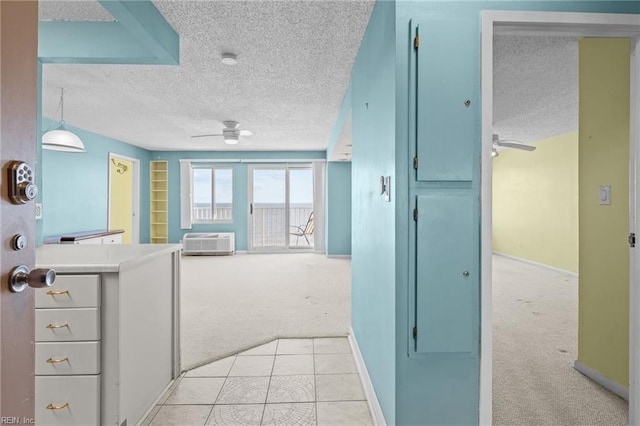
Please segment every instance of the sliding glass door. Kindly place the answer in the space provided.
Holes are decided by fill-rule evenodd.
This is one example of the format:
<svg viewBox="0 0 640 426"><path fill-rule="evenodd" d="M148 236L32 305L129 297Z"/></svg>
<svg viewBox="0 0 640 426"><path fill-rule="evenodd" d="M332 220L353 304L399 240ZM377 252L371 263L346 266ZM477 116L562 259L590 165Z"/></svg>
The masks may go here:
<svg viewBox="0 0 640 426"><path fill-rule="evenodd" d="M313 175L311 165L304 165L253 165L249 166L250 189L249 194L249 249L255 251L284 251L290 249L313 249Z"/></svg>

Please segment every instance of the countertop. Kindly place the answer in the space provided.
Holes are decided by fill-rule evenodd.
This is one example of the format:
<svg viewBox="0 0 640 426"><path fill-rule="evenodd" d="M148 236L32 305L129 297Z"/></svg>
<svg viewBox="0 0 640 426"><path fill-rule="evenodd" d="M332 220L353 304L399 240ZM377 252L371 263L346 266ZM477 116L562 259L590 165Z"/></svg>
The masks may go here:
<svg viewBox="0 0 640 426"><path fill-rule="evenodd" d="M78 232L62 234L58 235L47 236L43 239L45 244L58 244L64 241L70 242L86 239L117 234L124 233L124 230L120 229L114 230L95 230Z"/></svg>
<svg viewBox="0 0 640 426"><path fill-rule="evenodd" d="M47 244L36 248L36 267L54 269L59 273L71 272L76 273L118 272L127 267L138 265L158 256L178 251L182 248L182 244L111 244L101 245Z"/></svg>

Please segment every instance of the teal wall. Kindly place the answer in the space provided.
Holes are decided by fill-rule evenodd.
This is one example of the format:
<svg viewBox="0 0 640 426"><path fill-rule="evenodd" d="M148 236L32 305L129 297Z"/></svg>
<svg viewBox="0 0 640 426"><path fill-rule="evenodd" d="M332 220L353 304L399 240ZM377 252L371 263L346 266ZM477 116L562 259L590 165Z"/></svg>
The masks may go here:
<svg viewBox="0 0 640 426"><path fill-rule="evenodd" d="M325 152L191 152L172 151L168 152L155 151L151 153L151 160L168 160L169 176L169 226L169 242L174 243L181 242L183 235L188 232L235 232L235 240L236 250L247 250L248 236L248 167L249 163L234 163L224 162L207 164L233 167L233 223L217 224L193 224L192 229L180 229L180 159L262 159L266 160L273 159L325 159Z"/></svg>
<svg viewBox="0 0 640 426"><path fill-rule="evenodd" d="M65 233L103 229L107 229L109 157L110 152L140 160L140 243L149 242L149 151L123 142L67 125L67 129L71 130L79 136L85 145L87 153L71 153L47 150L42 150L42 193L43 211L42 230L44 237ZM43 118L42 127L45 130L55 126L50 119Z"/></svg>
<svg viewBox="0 0 640 426"><path fill-rule="evenodd" d="M351 255L351 238L352 234L351 223L351 162L328 162L326 173L327 181L326 188L327 194L326 198L327 202L326 227L326 254L329 256L338 256Z"/></svg>
<svg viewBox="0 0 640 426"><path fill-rule="evenodd" d="M480 97L480 26L482 9L620 13L640 13L640 3L627 1L448 1L378 1L376 5L352 73L353 171L352 321L354 332L388 424L416 425L477 424L479 404L479 335L474 336L476 348L470 353L448 353L416 354L412 349L413 344L409 324L413 324L413 299L415 272L415 226L411 217L416 195L472 195L479 201L480 183L481 102ZM422 66L421 92L429 94L422 102L420 113L430 112L426 147L438 147L433 135L471 135L463 142L456 140L473 160L456 167L463 168L458 175L469 175L470 181L417 181L411 161L416 152L415 141L416 120L425 120L424 116L411 117L410 108L416 98L409 62L411 53L410 20L420 23ZM480 220L479 208L475 209L475 228L464 240L472 244L477 257L469 283L476 291L475 306L472 315L473 329L480 330L479 300ZM378 178L384 174L391 175L395 182L392 202L385 205L376 193ZM455 165L450 156L457 154L446 148L423 154L434 156L433 161ZM469 109L458 108L466 99L473 101ZM442 277L421 277L438 283Z"/></svg>
<svg viewBox="0 0 640 426"><path fill-rule="evenodd" d="M392 202L386 202L380 191L380 176L390 176L395 183L395 148L393 142L395 138L395 65L394 61L395 41L395 2L377 2L375 6L352 71L351 89L352 93L352 234L352 328L365 362L381 406L388 424L393 424L396 416L396 394L395 313L396 309L395 286L395 210L396 196L392 195Z"/></svg>

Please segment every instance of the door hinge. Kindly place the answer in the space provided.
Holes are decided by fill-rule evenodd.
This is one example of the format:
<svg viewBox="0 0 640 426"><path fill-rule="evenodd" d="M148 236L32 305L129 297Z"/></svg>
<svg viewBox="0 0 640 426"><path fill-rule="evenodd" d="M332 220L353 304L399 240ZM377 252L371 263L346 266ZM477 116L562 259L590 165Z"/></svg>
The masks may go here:
<svg viewBox="0 0 640 426"><path fill-rule="evenodd" d="M418 209L416 208L414 208L413 213L413 220L417 222L418 220Z"/></svg>
<svg viewBox="0 0 640 426"><path fill-rule="evenodd" d="M413 329L412 334L414 339L417 339L417 327L413 327Z"/></svg>
<svg viewBox="0 0 640 426"><path fill-rule="evenodd" d="M636 241L635 233L630 233L628 237L628 242L630 247L633 248L635 247Z"/></svg>
<svg viewBox="0 0 640 426"><path fill-rule="evenodd" d="M417 49L419 48L420 40L419 35L416 35L414 38L414 48Z"/></svg>
<svg viewBox="0 0 640 426"><path fill-rule="evenodd" d="M416 155L413 160L413 168L417 170L419 166L419 159Z"/></svg>

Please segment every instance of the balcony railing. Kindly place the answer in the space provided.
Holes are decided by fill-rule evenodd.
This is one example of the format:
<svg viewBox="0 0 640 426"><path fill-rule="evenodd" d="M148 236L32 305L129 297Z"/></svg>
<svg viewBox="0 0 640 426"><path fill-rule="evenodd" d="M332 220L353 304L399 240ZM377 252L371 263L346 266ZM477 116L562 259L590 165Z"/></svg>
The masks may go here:
<svg viewBox="0 0 640 426"><path fill-rule="evenodd" d="M291 206L289 210L289 228L286 228L286 209L284 205L268 205L254 204L253 215L253 247L260 248L286 248L288 243L288 247L293 247L304 248L313 247L313 235L307 236L309 240L309 245L304 237L299 237L289 234L293 231L298 232L297 226L304 228L313 209L311 205L303 205Z"/></svg>
<svg viewBox="0 0 640 426"><path fill-rule="evenodd" d="M289 207L289 225L287 229L286 218L287 211L284 204L259 204L254 204L252 219L253 223L253 248L284 248L288 247L303 248L313 247L314 242L313 235L308 235L309 245L305 238L291 235L291 232L298 232L297 226L304 229L313 210L312 205L294 205ZM193 207L192 212L192 218L194 222L205 222L214 220L232 221L232 207L216 207L212 209L208 207Z"/></svg>
<svg viewBox="0 0 640 426"><path fill-rule="evenodd" d="M192 212L192 220L195 222L205 222L214 220L231 221L232 219L232 207L215 207L213 210L209 207L193 207Z"/></svg>

